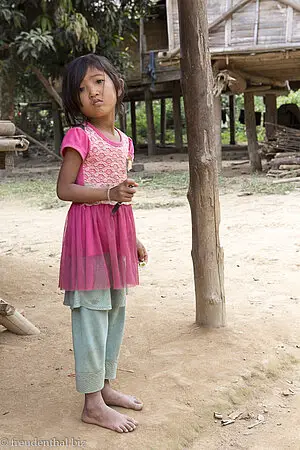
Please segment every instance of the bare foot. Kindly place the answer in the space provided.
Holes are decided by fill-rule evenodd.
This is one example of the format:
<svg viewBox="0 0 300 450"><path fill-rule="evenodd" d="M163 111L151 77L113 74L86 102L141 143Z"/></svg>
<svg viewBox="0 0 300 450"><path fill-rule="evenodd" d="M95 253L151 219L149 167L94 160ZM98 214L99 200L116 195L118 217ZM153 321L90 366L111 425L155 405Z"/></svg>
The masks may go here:
<svg viewBox="0 0 300 450"><path fill-rule="evenodd" d="M102 398L100 392L97 400L94 396L89 400L87 397L89 394L86 396L86 400L82 414L81 418L83 422L97 425L102 427L107 428L120 433L134 431L138 423L134 419L120 413L107 406L104 402Z"/></svg>
<svg viewBox="0 0 300 450"><path fill-rule="evenodd" d="M136 397L124 394L113 389L110 385L108 381L105 381L105 385L101 392L104 401L106 405L115 406L120 406L128 409L139 410L143 409L143 403L136 398Z"/></svg>

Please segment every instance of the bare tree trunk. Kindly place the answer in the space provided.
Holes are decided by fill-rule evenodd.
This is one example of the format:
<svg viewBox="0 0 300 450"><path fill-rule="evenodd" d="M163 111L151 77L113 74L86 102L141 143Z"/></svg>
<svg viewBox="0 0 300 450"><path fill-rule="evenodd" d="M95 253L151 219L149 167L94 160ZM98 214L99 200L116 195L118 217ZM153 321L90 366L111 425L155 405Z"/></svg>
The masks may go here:
<svg viewBox="0 0 300 450"><path fill-rule="evenodd" d="M188 194L192 218L192 253L196 298L196 323L201 326L210 327L225 326L225 308L223 254L219 239L219 224L220 220L217 165L216 154L216 144L214 136L213 98L212 89L213 82L210 55L208 49L208 26L205 0L190 0L188 9L185 0L178 0L179 10L181 52L181 66L187 129L190 175L190 182Z"/></svg>

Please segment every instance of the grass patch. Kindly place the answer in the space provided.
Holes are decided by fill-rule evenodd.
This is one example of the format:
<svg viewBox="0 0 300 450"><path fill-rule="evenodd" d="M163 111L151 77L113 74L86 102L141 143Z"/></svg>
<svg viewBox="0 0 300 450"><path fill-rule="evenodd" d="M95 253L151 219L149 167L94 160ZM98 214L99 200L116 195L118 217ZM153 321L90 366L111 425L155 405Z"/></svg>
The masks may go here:
<svg viewBox="0 0 300 450"><path fill-rule="evenodd" d="M187 202L181 201L164 201L158 202L160 201L154 202L147 202L143 201L143 202L134 204L134 210L141 209L145 210L149 209L164 208L171 208L185 206Z"/></svg>
<svg viewBox="0 0 300 450"><path fill-rule="evenodd" d="M139 184L139 190L144 193L149 200L136 204L135 209L169 208L181 206L185 204L183 197L186 197L189 181L189 175L188 171L176 171L172 172L164 172L150 175L148 174L137 174L134 178ZM66 203L59 200L56 195L56 178L50 174L41 178L9 179L3 180L0 184L0 199L17 199L32 203L43 209L49 209L62 207ZM269 179L262 175L248 175L232 177L219 176L219 183L220 194L235 193L247 193L255 195L282 195L287 194L299 187L298 183L272 184L273 179ZM161 190L160 196L162 200L157 201L153 198L157 196ZM175 198L174 200L167 197Z"/></svg>

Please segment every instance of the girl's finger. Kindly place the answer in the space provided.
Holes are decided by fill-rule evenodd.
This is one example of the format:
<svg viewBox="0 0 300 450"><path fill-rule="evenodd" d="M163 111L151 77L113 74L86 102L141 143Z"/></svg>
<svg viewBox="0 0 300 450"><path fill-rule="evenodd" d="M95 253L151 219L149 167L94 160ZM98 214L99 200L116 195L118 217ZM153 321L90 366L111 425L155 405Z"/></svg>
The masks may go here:
<svg viewBox="0 0 300 450"><path fill-rule="evenodd" d="M138 183L137 183L132 179L127 179L126 182L128 186L131 186L138 187Z"/></svg>

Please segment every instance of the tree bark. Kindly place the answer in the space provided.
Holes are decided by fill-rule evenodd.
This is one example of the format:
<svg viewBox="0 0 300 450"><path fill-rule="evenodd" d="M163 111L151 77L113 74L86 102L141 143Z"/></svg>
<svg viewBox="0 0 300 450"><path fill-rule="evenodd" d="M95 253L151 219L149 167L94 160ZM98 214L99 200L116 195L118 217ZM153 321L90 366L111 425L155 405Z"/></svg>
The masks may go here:
<svg viewBox="0 0 300 450"><path fill-rule="evenodd" d="M206 0L190 0L188 9L185 0L178 0L179 12L181 55L181 67L187 131L190 178L188 193L192 219L192 253L196 299L196 324L205 327L217 327L225 325L225 306L223 256L223 251L220 246L219 233L220 212L219 208L218 175L216 153L216 143L214 137L213 97L212 93L213 81L210 57L208 46L208 31L206 7Z"/></svg>
<svg viewBox="0 0 300 450"><path fill-rule="evenodd" d="M254 104L254 97L253 93L246 93L245 91L244 96L245 119L246 125L246 130L248 145L248 151L250 162L252 172L258 171L262 171L261 158L258 152L258 146L256 128L256 122Z"/></svg>

